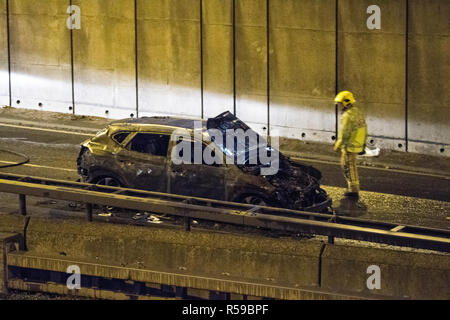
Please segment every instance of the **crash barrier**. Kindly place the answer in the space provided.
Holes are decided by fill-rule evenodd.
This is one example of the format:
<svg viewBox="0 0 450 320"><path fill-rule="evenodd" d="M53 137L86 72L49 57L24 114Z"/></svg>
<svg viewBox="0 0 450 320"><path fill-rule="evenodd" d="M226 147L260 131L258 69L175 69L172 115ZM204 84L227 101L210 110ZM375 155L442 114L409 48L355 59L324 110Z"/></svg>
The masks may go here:
<svg viewBox="0 0 450 320"><path fill-rule="evenodd" d="M322 299L355 298L350 294L322 291L317 285L319 277L318 260L322 246L320 242L274 241L269 239L204 232L187 233L182 230L151 228L65 220L61 222L33 217L27 232L28 251L8 252L6 267L8 273L7 288L12 289L50 292L111 299L162 297L183 298L250 299L261 298L286 299ZM0 216L0 230L11 232L22 230L25 219L18 216ZM67 271L69 266L79 266L82 282L80 290L71 290L65 285L69 275Z"/></svg>
<svg viewBox="0 0 450 320"><path fill-rule="evenodd" d="M120 208L140 210L169 215L184 217L186 222L186 229L190 230L191 219L199 219L242 226L284 231L294 233L303 233L328 236L330 244L334 242L334 238L343 238L417 248L428 249L446 252L450 252L450 231L446 230L388 223L347 217L339 217L334 215L300 211L270 207L248 205L244 204L139 190L113 187L35 177L6 174L0 174L0 192L19 194L20 212L26 216L26 195L87 203L87 219L92 222L93 204L111 206Z"/></svg>
<svg viewBox="0 0 450 320"><path fill-rule="evenodd" d="M335 290L339 288L344 288L350 292L357 294L369 291L402 299L450 299L450 255L429 254L381 249L373 249L365 247L332 246L327 245L324 250L322 257L322 289L327 290ZM379 271L379 288L375 288L371 278L375 276ZM360 271L365 269L365 273ZM368 286L373 289L368 290Z"/></svg>
<svg viewBox="0 0 450 320"><path fill-rule="evenodd" d="M24 249L23 244L23 238L20 234L16 234L6 233L0 232L0 293L6 293L8 285L7 282L7 255L9 252L22 250Z"/></svg>
<svg viewBox="0 0 450 320"><path fill-rule="evenodd" d="M180 229L163 228L158 225L144 227L94 222L85 222L79 219L56 219L32 217L27 230L28 251L11 251L6 255L8 275L7 288L112 299L163 297L170 298L241 299L269 298L274 299L339 299L358 298L381 299L449 299L450 255L441 253L406 251L328 244L312 239L276 239L252 235L230 234L196 230L189 233ZM27 219L19 216L3 215L0 219L0 231L14 233L21 232ZM81 276L81 289L69 289L66 282L72 274L67 270L71 266L78 266ZM380 267L380 288L371 288L366 284L372 275L366 271L373 265Z"/></svg>

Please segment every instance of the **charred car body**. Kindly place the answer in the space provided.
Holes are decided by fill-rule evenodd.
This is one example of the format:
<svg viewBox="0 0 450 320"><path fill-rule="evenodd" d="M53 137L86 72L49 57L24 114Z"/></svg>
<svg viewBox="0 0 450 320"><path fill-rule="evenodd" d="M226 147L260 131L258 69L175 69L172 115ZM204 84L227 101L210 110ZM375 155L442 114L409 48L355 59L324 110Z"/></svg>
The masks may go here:
<svg viewBox="0 0 450 320"><path fill-rule="evenodd" d="M229 112L225 112L220 115L207 121L167 117L147 117L114 121L94 137L82 143L81 150L77 160L78 171L83 181L103 185L117 186L197 197L261 205L266 205L306 211L327 212L331 206L331 200L320 186L321 172L314 168L294 162L279 153L277 159L277 173L263 176L261 169L270 165L266 163L251 164L248 160L249 149L254 148L274 149L244 123ZM174 132L181 129L190 132L191 141L184 141L192 144L201 143L203 153L206 148L213 148L212 154L219 150L225 158L232 158L231 162L208 164L203 161L197 164L187 163L176 163L171 155L181 140L173 139ZM239 148L226 148L224 142L212 140L208 133L211 128L224 133L231 129L249 130L259 138L256 146L246 145L243 163L235 163L239 152Z"/></svg>

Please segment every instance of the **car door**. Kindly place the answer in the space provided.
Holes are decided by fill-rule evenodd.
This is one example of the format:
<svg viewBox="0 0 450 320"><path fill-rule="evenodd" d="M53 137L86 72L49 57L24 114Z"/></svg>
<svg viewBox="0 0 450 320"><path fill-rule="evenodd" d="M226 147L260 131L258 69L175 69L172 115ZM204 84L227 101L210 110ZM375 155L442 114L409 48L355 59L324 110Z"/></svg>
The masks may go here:
<svg viewBox="0 0 450 320"><path fill-rule="evenodd" d="M162 133L154 133L136 132L127 144L126 147L121 149L117 156L119 162L125 175L125 179L132 188L142 189L161 192L167 192L166 170L167 162L167 153L170 139L169 135Z"/></svg>
<svg viewBox="0 0 450 320"><path fill-rule="evenodd" d="M225 180L226 172L227 168L225 164L221 165L216 164L210 165L204 163L200 164L194 164L194 158L193 154L194 144L191 140L191 163L174 164L170 156L168 160L168 170L169 192L182 195L207 198L211 198L220 200L224 200L226 195ZM202 143L202 152L208 147ZM176 144L174 141L171 148L174 148Z"/></svg>

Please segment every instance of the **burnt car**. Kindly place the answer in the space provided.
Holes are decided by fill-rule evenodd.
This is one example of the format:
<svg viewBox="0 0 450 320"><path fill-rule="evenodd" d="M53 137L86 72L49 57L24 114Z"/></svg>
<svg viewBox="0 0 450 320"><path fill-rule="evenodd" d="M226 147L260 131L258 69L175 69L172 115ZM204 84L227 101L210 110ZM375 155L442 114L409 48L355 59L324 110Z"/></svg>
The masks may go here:
<svg viewBox="0 0 450 320"><path fill-rule="evenodd" d="M78 171L82 181L102 185L116 186L196 197L279 207L291 209L319 212L327 212L331 206L331 200L320 186L321 172L313 167L294 162L270 146L262 137L252 130L243 122L229 112L224 112L216 117L206 120L169 117L145 117L115 121L92 138L82 143L77 161ZM226 160L221 163L207 163L203 159L186 163L178 161L173 156L181 142L191 146L192 151L200 144L203 155L206 151L215 156L219 154ZM229 130L240 130L257 137L257 142L252 144L246 139L244 148L238 148L238 141L231 147L225 144L225 138L218 139L210 134L212 129L225 137ZM250 161L251 150L264 151L269 154L276 151L276 164L277 170L269 174L264 174L265 170L274 163L266 163L259 158L256 162ZM188 133L187 137L174 139L174 135L181 130ZM191 153L192 160L195 152Z"/></svg>

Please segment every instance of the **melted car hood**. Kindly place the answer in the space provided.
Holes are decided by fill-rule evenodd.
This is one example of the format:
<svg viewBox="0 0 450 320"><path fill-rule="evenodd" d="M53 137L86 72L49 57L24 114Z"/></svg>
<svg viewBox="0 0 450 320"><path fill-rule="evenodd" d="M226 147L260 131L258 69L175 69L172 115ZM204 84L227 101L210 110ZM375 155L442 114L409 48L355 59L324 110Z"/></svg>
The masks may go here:
<svg viewBox="0 0 450 320"><path fill-rule="evenodd" d="M229 156L238 156L244 152L248 152L254 150L264 149L269 150L274 150L266 141L266 140L253 130L246 124L230 112L227 111L219 115L214 118L210 118L207 120L206 127L208 129L216 129L220 131L224 137L224 141L213 141L223 152ZM235 145L235 149L230 149L226 148L225 142L226 132L231 129L236 130L241 129L245 132L249 133L257 137L257 144L248 146L242 145ZM245 164L249 163L248 162L248 154L245 155ZM266 164L259 164L262 165L268 165Z"/></svg>
<svg viewBox="0 0 450 320"><path fill-rule="evenodd" d="M254 146L248 146L246 150L252 150L262 148L269 148L274 150L266 141L265 139L255 132L245 123L230 112L226 111L215 117L208 119L206 125L207 129L219 129L225 137L226 130L232 129L236 130L241 129L245 131L250 130L258 137L258 144ZM292 161L279 152L280 170L292 169L288 170L295 175L299 171L306 173L318 180L320 180L322 176L321 172L313 167ZM224 150L224 143L218 142L214 142ZM236 150L226 150L229 152L236 154Z"/></svg>

